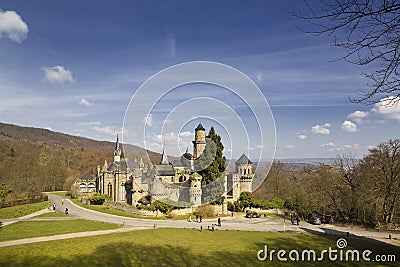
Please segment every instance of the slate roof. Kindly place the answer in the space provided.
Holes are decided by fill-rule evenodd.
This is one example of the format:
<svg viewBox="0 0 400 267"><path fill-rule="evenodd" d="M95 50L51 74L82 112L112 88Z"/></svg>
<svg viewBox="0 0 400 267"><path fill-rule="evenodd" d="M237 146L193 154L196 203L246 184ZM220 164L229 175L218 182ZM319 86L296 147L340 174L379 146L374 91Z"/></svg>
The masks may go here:
<svg viewBox="0 0 400 267"><path fill-rule="evenodd" d="M85 174L79 178L79 180L84 181L92 181L96 179L89 174Z"/></svg>
<svg viewBox="0 0 400 267"><path fill-rule="evenodd" d="M205 129L200 122L199 124L196 128L195 131L196 131L200 130L205 131Z"/></svg>
<svg viewBox="0 0 400 267"><path fill-rule="evenodd" d="M126 171L127 169L127 163L124 161L120 162L113 162L109 164L107 171L114 171L119 169L121 171Z"/></svg>
<svg viewBox="0 0 400 267"><path fill-rule="evenodd" d="M163 176L171 176L175 175L175 173L172 165L156 165L155 167L158 174L158 175Z"/></svg>
<svg viewBox="0 0 400 267"><path fill-rule="evenodd" d="M240 158L236 161L236 164L252 164L252 163L244 153L243 153Z"/></svg>

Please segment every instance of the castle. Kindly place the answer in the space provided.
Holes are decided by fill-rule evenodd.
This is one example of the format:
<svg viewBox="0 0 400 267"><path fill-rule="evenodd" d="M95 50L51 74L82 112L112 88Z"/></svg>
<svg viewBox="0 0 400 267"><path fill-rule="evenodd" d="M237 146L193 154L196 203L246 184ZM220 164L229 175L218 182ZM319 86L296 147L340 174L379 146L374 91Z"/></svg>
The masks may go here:
<svg viewBox="0 0 400 267"><path fill-rule="evenodd" d="M195 206L203 204L202 176L196 172L196 161L202 154L206 146L206 134L204 128L201 123L195 128L195 139L193 142L193 155L186 151L179 160L170 161L164 149L159 163L154 165L150 163L145 164L142 159L131 162L125 158L123 150L117 135L117 140L115 145L113 162L108 164L105 160L103 167L97 166L96 180L96 191L102 194L106 194L115 202L126 203L131 205L135 205L140 202L143 198L149 195L156 199L166 199L178 202L183 202L190 203ZM243 154L235 163L235 172L225 174L223 178L224 189L224 196L226 200L232 202L237 200L242 192L252 192L252 181L254 176L252 168L252 162ZM84 179L78 179L77 183L83 183Z"/></svg>

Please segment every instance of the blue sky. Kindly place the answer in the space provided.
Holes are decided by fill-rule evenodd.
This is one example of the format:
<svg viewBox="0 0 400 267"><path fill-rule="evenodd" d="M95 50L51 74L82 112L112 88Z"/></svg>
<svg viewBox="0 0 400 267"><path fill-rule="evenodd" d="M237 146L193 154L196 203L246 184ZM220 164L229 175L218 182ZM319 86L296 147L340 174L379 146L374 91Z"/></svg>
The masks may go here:
<svg viewBox="0 0 400 267"><path fill-rule="evenodd" d="M400 107L384 108L378 104L373 107L350 103L348 98L357 96L357 91L365 89L368 81L362 78L360 74L365 69L343 62L331 62L346 52L333 46L326 36L313 36L302 33L294 26L299 23L285 11L296 1L58 1L0 1L0 121L19 125L48 128L56 131L103 140L115 140L116 133L121 132L125 113L132 97L142 83L157 72L176 64L192 61L214 61L231 66L247 75L257 84L270 105L276 126L276 158L313 157L333 157L338 154L350 154L361 157L367 153L368 148L391 138L397 138L400 127ZM193 138L189 131L199 122L192 117L179 125L169 122L176 127L165 132L162 141L157 130L149 130L146 145L153 150L160 150L164 141L170 154L177 155L188 146ZM227 155L237 157L244 152L255 158L257 144L249 144L243 141L232 150L228 140L236 140L241 138L228 122L218 126L216 121L198 118L208 128L214 124L223 138ZM170 109L191 98L194 91L202 90L203 94L227 103L232 103L232 96L212 94L214 89L202 89L194 86L192 90L177 91L159 103ZM155 112L146 125L166 125L166 112ZM179 148L171 141L180 138ZM251 136L255 130L250 127L246 133ZM241 116L246 111L237 111Z"/></svg>

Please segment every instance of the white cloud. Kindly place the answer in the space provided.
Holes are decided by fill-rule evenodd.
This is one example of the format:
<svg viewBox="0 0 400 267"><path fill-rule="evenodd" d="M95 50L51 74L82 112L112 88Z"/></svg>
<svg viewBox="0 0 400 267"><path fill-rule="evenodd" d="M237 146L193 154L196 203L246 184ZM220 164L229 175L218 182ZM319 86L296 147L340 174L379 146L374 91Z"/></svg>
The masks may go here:
<svg viewBox="0 0 400 267"><path fill-rule="evenodd" d="M330 134L330 130L327 128L331 126L331 124L327 123L325 123L325 124L321 126L322 125L317 125L312 127L311 131L316 134L322 134L326 135Z"/></svg>
<svg viewBox="0 0 400 267"><path fill-rule="evenodd" d="M29 30L27 25L22 19L19 14L18 14L14 11L4 11L0 10L0 37L1 39L3 35L5 35L10 39L15 42L20 43L26 38Z"/></svg>
<svg viewBox="0 0 400 267"><path fill-rule="evenodd" d="M299 134L301 135L298 135L298 138L302 140L304 140L308 137L307 136L303 134Z"/></svg>
<svg viewBox="0 0 400 267"><path fill-rule="evenodd" d="M262 73L258 73L256 77L256 78L259 84L260 82L260 84L263 83L263 74Z"/></svg>
<svg viewBox="0 0 400 267"><path fill-rule="evenodd" d="M86 122L78 123L78 125L87 125L91 126L96 125L101 125L101 122L97 121L89 121L91 122Z"/></svg>
<svg viewBox="0 0 400 267"><path fill-rule="evenodd" d="M346 120L342 123L341 128L344 130L350 132L354 132L358 131L357 125L351 121Z"/></svg>
<svg viewBox="0 0 400 267"><path fill-rule="evenodd" d="M102 127L94 126L92 129L101 133L109 135L114 136L120 133L120 132L113 127L107 126Z"/></svg>
<svg viewBox="0 0 400 267"><path fill-rule="evenodd" d="M66 70L63 66L57 65L58 66L50 67L41 67L41 68L44 72L44 76L43 81L45 81L51 83L56 83L60 84L67 83L67 82L71 83L75 82L75 79L74 79L70 70Z"/></svg>
<svg viewBox="0 0 400 267"><path fill-rule="evenodd" d="M179 136L182 137L192 137L193 135L193 133L189 131L187 131L179 133Z"/></svg>
<svg viewBox="0 0 400 267"><path fill-rule="evenodd" d="M142 122L144 122L146 126L152 127L153 125L153 118L152 114L148 114L147 116L142 119Z"/></svg>
<svg viewBox="0 0 400 267"><path fill-rule="evenodd" d="M293 145L289 144L290 145L286 145L285 148L288 149L292 149L295 147Z"/></svg>
<svg viewBox="0 0 400 267"><path fill-rule="evenodd" d="M360 148L360 145L358 144L353 144L351 145L347 144L342 147L350 149L348 148L354 148L355 149Z"/></svg>
<svg viewBox="0 0 400 267"><path fill-rule="evenodd" d="M320 147L335 147L336 145L334 143L330 142L331 143L321 144Z"/></svg>
<svg viewBox="0 0 400 267"><path fill-rule="evenodd" d="M400 103L399 105L400 98L391 96L380 100L380 102L375 104L371 111L375 112L377 114L387 118L393 119L400 120Z"/></svg>
<svg viewBox="0 0 400 267"><path fill-rule="evenodd" d="M357 123L359 123L359 124L364 122L363 119L365 119L369 114L369 112L362 111L356 110L358 111L355 111L347 116L347 118L351 119Z"/></svg>
<svg viewBox="0 0 400 267"><path fill-rule="evenodd" d="M173 34L168 34L167 38L168 52L168 53L170 56L175 58L176 54L176 40Z"/></svg>
<svg viewBox="0 0 400 267"><path fill-rule="evenodd" d="M85 99L81 99L79 103L81 105L87 106L91 106L92 104L88 101Z"/></svg>

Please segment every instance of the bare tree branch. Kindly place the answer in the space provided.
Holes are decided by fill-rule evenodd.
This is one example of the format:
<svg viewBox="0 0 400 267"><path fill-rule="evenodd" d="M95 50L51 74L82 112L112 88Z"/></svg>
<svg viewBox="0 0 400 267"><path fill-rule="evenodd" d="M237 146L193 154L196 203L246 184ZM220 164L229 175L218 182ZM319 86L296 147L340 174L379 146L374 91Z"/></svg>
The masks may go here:
<svg viewBox="0 0 400 267"><path fill-rule="evenodd" d="M333 45L347 50L345 55L338 59L360 66L372 66L376 69L368 73L362 73L362 75L370 80L368 84L369 90L362 92L359 98L349 100L356 103L371 104L376 103L383 98L392 97L396 103L400 101L400 75L399 77L400 53L399 49L400 43L400 0L322 0L318 3L308 0L304 0L304 11L296 10L292 7L292 15L305 22L309 27L304 26L298 28L306 33L318 35L325 34L333 38Z"/></svg>

